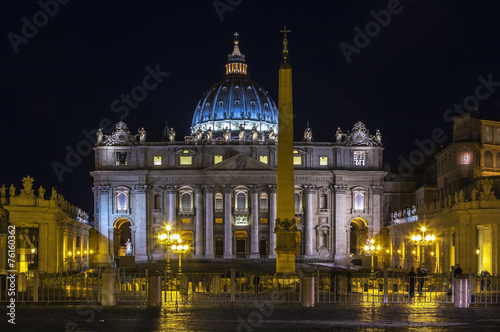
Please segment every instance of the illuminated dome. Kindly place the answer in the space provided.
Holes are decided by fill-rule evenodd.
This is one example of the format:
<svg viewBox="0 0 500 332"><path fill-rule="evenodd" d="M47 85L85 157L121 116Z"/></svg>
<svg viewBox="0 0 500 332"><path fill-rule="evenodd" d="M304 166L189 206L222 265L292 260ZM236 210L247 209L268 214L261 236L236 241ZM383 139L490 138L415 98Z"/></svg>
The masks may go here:
<svg viewBox="0 0 500 332"><path fill-rule="evenodd" d="M260 132L267 132L271 126L276 134L277 133L278 113L277 107L265 89L255 82L251 80L247 72L247 66L245 63L245 56L239 51L239 41L235 39L233 53L228 55L225 77L220 81L215 84L206 92L198 103L195 110L191 126L191 131L195 132L199 129L205 131L211 128L215 134L227 128L233 131L239 130L240 124L244 126L245 130L250 131L254 127Z"/></svg>

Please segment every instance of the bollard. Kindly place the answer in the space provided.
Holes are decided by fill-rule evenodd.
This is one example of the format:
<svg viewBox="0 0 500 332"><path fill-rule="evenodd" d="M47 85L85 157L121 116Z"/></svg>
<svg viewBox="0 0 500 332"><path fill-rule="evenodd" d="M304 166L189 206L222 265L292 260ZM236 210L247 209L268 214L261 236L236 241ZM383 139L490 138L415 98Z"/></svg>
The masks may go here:
<svg viewBox="0 0 500 332"><path fill-rule="evenodd" d="M149 278L148 299L148 307L161 307L162 303L162 301L161 294L162 296L161 276L159 275L150 275Z"/></svg>
<svg viewBox="0 0 500 332"><path fill-rule="evenodd" d="M468 280L466 275L462 275L464 276L457 276L454 281L454 307L459 308L468 308L469 306L468 295Z"/></svg>
<svg viewBox="0 0 500 332"><path fill-rule="evenodd" d="M314 277L303 277L302 282L302 286L301 303L302 307L314 307L315 305L315 284Z"/></svg>
<svg viewBox="0 0 500 332"><path fill-rule="evenodd" d="M102 277L101 305L105 307L112 307L117 305L116 292L116 281L117 275L115 270L111 269L105 269L101 275Z"/></svg>

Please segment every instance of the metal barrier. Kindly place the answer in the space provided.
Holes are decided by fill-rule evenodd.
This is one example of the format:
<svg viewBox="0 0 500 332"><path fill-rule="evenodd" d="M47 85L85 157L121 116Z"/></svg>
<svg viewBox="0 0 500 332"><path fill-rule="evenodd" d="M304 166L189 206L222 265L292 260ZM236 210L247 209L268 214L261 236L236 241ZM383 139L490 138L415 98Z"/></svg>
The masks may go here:
<svg viewBox="0 0 500 332"><path fill-rule="evenodd" d="M118 269L117 274L117 278L118 278L116 286L117 304L127 305L146 305L148 302L148 269L141 271L129 271L125 269Z"/></svg>
<svg viewBox="0 0 500 332"><path fill-rule="evenodd" d="M500 283L499 276L483 275L475 275L469 273L469 303L474 304L496 304L500 303Z"/></svg>

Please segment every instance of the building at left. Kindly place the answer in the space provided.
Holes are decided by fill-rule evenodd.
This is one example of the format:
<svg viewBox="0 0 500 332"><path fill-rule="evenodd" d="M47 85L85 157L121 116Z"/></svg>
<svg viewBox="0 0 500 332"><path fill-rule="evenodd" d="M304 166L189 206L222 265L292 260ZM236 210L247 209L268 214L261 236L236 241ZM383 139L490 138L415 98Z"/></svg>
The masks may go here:
<svg viewBox="0 0 500 332"><path fill-rule="evenodd" d="M88 213L71 204L53 188L50 193L46 193L45 189L40 186L36 192L33 188L34 179L29 176L22 178L23 188L18 191L12 184L8 190L4 184L0 189L0 274L5 274L7 270L15 270L19 273L24 273L37 268L39 272L54 273L65 273L84 270L88 268L93 253L89 248L89 235L91 228L88 221ZM15 236L15 248L8 244L8 234ZM15 258L11 258L11 251L15 251ZM15 260L15 266L10 264Z"/></svg>

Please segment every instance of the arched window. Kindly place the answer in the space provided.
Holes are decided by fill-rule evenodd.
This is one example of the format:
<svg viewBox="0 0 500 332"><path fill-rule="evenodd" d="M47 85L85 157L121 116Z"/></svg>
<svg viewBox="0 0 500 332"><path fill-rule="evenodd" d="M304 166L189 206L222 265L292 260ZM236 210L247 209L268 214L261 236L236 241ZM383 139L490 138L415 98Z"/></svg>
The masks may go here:
<svg viewBox="0 0 500 332"><path fill-rule="evenodd" d="M484 155L484 166L487 167L492 168L493 166L493 156L491 152L490 151L486 151Z"/></svg>
<svg viewBox="0 0 500 332"><path fill-rule="evenodd" d="M127 213L129 209L129 189L127 188L116 188L115 192L116 194L116 208L117 212L122 213Z"/></svg>
<svg viewBox="0 0 500 332"><path fill-rule="evenodd" d="M186 192L182 194L181 199L181 210L184 211L191 211L192 209L192 197L191 193Z"/></svg>
<svg viewBox="0 0 500 332"><path fill-rule="evenodd" d="M357 211L363 211L364 209L364 197L363 193L359 193L359 192L354 194L354 210Z"/></svg>
<svg viewBox="0 0 500 332"><path fill-rule="evenodd" d="M300 211L301 206L300 205L300 194L296 192L294 195L295 205L295 209L296 211Z"/></svg>
<svg viewBox="0 0 500 332"><path fill-rule="evenodd" d="M267 211L268 209L268 198L267 194L263 193L260 196L260 211Z"/></svg>
<svg viewBox="0 0 500 332"><path fill-rule="evenodd" d="M215 198L215 210L218 211L222 211L223 209L223 197L221 193L216 193Z"/></svg>
<svg viewBox="0 0 500 332"><path fill-rule="evenodd" d="M236 196L236 209L241 210L245 210L246 208L246 196L244 192L239 192Z"/></svg>

